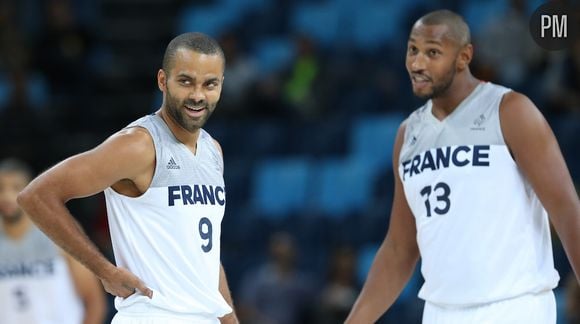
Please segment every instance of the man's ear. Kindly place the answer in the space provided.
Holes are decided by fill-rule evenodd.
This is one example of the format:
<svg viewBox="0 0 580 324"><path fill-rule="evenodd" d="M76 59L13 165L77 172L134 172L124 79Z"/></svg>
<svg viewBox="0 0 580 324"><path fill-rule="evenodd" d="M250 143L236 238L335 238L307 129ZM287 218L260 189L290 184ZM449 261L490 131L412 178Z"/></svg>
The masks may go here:
<svg viewBox="0 0 580 324"><path fill-rule="evenodd" d="M468 44L464 46L460 49L460 50L457 61L457 69L460 71L467 69L472 59L473 55L473 46L472 44Z"/></svg>
<svg viewBox="0 0 580 324"><path fill-rule="evenodd" d="M157 80L159 89L163 92L167 91L166 90L167 78L167 76L164 70L163 69L159 69L157 76Z"/></svg>

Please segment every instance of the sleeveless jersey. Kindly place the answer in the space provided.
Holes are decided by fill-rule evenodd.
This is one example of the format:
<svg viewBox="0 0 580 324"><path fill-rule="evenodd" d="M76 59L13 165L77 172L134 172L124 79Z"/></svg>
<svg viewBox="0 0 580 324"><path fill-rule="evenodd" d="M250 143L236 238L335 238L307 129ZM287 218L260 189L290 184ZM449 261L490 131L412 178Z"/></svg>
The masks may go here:
<svg viewBox="0 0 580 324"><path fill-rule="evenodd" d="M132 123L127 127L141 127L147 130L153 139L156 155L156 166L150 187L141 196L134 198L119 194L110 187L105 190L106 204L115 259L118 266L126 268L143 280L146 285L154 291L152 299L140 294L134 294L125 299L117 296L115 303L117 310L122 314L139 313L173 316L178 315L196 322L202 322L220 317L232 311L219 292L221 222L224 214L226 200L223 173L223 159L210 134L200 129L195 155L184 144L177 140L162 118L156 115L148 115Z"/></svg>
<svg viewBox="0 0 580 324"><path fill-rule="evenodd" d="M398 168L407 201L415 217L418 245L422 259L421 269L425 282L419 293L419 297L436 304L465 306L490 302L551 289L557 285L560 276L554 269L549 224L547 214L531 186L516 165L504 140L500 126L499 108L503 95L512 90L490 83L481 82L472 92L451 114L440 122L432 113L432 101L428 102L408 117Z"/></svg>
<svg viewBox="0 0 580 324"><path fill-rule="evenodd" d="M83 320L83 309L82 302L76 292L69 270L68 264L65 258L51 240L47 237L36 227L32 227L22 239L16 241L11 239L0 229L0 323L9 324L33 323L38 324L80 324Z"/></svg>

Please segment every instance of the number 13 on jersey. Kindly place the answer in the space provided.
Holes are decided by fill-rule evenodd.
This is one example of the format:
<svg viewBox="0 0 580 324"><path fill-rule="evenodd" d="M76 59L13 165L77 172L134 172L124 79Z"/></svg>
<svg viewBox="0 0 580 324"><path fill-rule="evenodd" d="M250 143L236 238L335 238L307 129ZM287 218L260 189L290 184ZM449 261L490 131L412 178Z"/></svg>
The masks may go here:
<svg viewBox="0 0 580 324"><path fill-rule="evenodd" d="M440 182L433 186L427 186L422 189L420 193L425 199L425 204L427 218L432 216L432 211L439 215L443 215L447 213L451 206L451 202L449 196L451 191L449 186L444 182ZM434 205L433 203L434 208L432 208L431 201L435 200Z"/></svg>

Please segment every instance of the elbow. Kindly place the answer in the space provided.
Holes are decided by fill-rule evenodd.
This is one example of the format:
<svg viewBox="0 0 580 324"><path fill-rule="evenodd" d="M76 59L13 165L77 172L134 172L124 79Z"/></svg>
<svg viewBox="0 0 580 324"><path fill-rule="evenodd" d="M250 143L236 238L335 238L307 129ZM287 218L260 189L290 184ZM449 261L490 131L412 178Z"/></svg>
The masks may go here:
<svg viewBox="0 0 580 324"><path fill-rule="evenodd" d="M30 185L26 187L25 186L24 190L19 193L17 197L17 203L20 207L27 215L32 221L38 225L37 221L38 221L37 215L39 214L39 209L41 208L40 203L40 198L42 195L35 189L30 187Z"/></svg>
<svg viewBox="0 0 580 324"><path fill-rule="evenodd" d="M34 199L33 200L34 193L29 189L31 188L27 187L17 195L17 204L26 212L30 207L31 203Z"/></svg>
<svg viewBox="0 0 580 324"><path fill-rule="evenodd" d="M17 203L22 209L26 213L30 216L34 215L34 210L38 208L38 204L41 202L41 198L46 199L47 195L42 191L42 193L38 186L35 186L34 183L31 183L20 192L17 197Z"/></svg>

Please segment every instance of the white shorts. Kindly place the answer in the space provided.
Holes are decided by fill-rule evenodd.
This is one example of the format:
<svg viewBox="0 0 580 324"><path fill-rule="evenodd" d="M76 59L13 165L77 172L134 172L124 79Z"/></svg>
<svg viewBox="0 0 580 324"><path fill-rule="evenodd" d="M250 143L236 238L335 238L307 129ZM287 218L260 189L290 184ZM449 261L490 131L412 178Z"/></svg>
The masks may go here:
<svg viewBox="0 0 580 324"><path fill-rule="evenodd" d="M161 315L153 314L148 315L142 314L129 314L117 313L112 320L111 324L193 324L191 323L200 324L218 324L220 323L219 319L195 318L186 318L178 316Z"/></svg>
<svg viewBox="0 0 580 324"><path fill-rule="evenodd" d="M553 292L550 290L536 294L527 294L514 298L486 304L469 307L448 307L436 305L426 301L423 316L423 324L468 324L472 323L483 324L556 324L556 302Z"/></svg>

